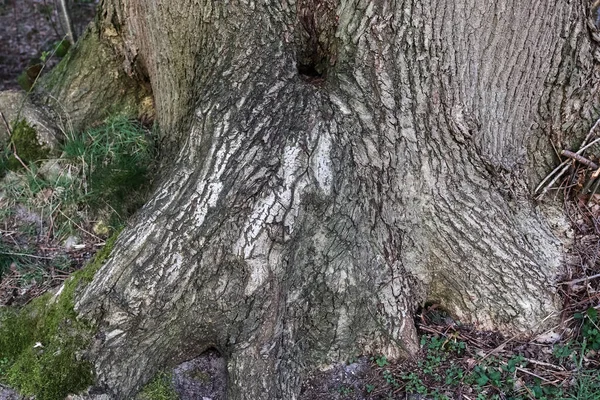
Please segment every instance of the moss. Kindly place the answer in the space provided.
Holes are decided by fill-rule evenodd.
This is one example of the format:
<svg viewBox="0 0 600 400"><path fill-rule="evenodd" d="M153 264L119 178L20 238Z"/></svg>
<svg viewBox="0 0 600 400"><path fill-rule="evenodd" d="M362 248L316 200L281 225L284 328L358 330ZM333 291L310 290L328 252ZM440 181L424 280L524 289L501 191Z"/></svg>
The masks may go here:
<svg viewBox="0 0 600 400"><path fill-rule="evenodd" d="M8 338L0 343L0 353L7 355L7 368L2 373L2 380L26 395L35 395L36 399L45 400L64 398L70 392L84 389L93 382L92 367L87 361L76 358L78 353L87 347L91 333L89 327L78 321L73 309L72 298L61 294L58 301L51 303L49 294L37 299L18 311L11 310L4 315L1 320L0 333L3 337L8 334Z"/></svg>
<svg viewBox="0 0 600 400"><path fill-rule="evenodd" d="M61 82L60 78L68 72L68 67L71 57L71 53L67 52L58 64L47 74L43 75L42 79L44 87L49 90L59 86Z"/></svg>
<svg viewBox="0 0 600 400"><path fill-rule="evenodd" d="M5 162L5 168L8 170L12 171L16 171L22 168L23 168L23 166L17 159L14 155L9 155Z"/></svg>
<svg viewBox="0 0 600 400"><path fill-rule="evenodd" d="M16 149L18 155L24 163L29 163L38 161L47 158L50 150L39 143L36 130L28 124L26 120L22 119L17 121L12 128L11 143ZM19 167L22 165L15 159L16 163L12 162L8 167Z"/></svg>
<svg viewBox="0 0 600 400"><path fill-rule="evenodd" d="M80 355L88 348L95 329L88 321L78 320L74 307L74 298L76 290L90 283L95 273L111 252L119 232L117 232L87 266L74 274L65 284L61 294L54 300L49 293L37 299L20 309L7 309L0 313L0 350L1 358L0 380L15 388L25 395L34 395L37 400L53 400L63 398L70 393L76 393L86 388L93 383L92 365Z"/></svg>
<svg viewBox="0 0 600 400"><path fill-rule="evenodd" d="M163 372L158 374L151 382L144 386L141 392L136 397L137 400L176 400L179 398L172 385L172 375Z"/></svg>
<svg viewBox="0 0 600 400"><path fill-rule="evenodd" d="M103 39L96 25L92 24L56 67L41 77L34 90L47 97L47 91L58 103L63 111L69 115L74 131L82 131L116 113L133 118L144 115L152 117L151 105L146 98L151 97L149 84L143 82L136 76L132 78L123 72L123 60L116 55L112 46ZM93 88L93 90L82 90L82 88Z"/></svg>

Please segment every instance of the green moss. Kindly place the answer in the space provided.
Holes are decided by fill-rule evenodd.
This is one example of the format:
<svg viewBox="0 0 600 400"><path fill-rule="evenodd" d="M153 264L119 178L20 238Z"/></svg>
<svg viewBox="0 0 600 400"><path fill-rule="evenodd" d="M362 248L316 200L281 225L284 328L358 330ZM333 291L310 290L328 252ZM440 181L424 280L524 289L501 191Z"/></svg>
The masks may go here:
<svg viewBox="0 0 600 400"><path fill-rule="evenodd" d="M43 85L46 89L51 90L56 87L60 86L61 82L62 82L60 78L68 72L68 67L71 57L71 53L67 52L61 60L49 73L42 76Z"/></svg>
<svg viewBox="0 0 600 400"><path fill-rule="evenodd" d="M73 309L72 300L69 296L60 295L58 301L52 302L49 294L37 299L18 311L12 310L2 316L0 330L0 337L8 334L8 338L0 343L0 353L7 355L7 367L2 373L2 380L26 395L35 395L37 399L46 400L63 398L71 392L84 389L93 382L91 365L85 360L78 359L77 355L88 346L91 333L89 327L77 320Z"/></svg>
<svg viewBox="0 0 600 400"><path fill-rule="evenodd" d="M69 110L74 129L78 131L97 123L116 113L135 118L142 117L138 113L142 108L144 100L150 95L148 86L137 79L133 79L123 72L122 64L123 60L117 57L112 46L104 39L96 26L92 26L82 36L74 47L70 49L56 67L40 78L34 90L44 93L49 92L61 103L86 104ZM82 93L81 87L94 87L95 90Z"/></svg>
<svg viewBox="0 0 600 400"><path fill-rule="evenodd" d="M39 143L36 130L30 126L26 120L22 119L17 121L12 128L11 143L16 149L17 154L25 164L48 158L49 150ZM13 167L21 167L21 164L17 160L10 165Z"/></svg>
<svg viewBox="0 0 600 400"><path fill-rule="evenodd" d="M76 290L89 283L98 269L111 252L119 232L117 232L87 266L74 274L65 284L59 296L54 300L49 293L37 299L20 309L5 309L0 314L0 352L2 359L0 371L0 380L26 395L34 395L37 400L50 400L61 399L70 393L79 392L93 383L92 365L80 356L88 347L95 328L86 321L78 320L74 307L74 298Z"/></svg>
<svg viewBox="0 0 600 400"><path fill-rule="evenodd" d="M7 170L14 171L21 169L23 166L17 159L14 155L13 156L12 154L7 157L4 165Z"/></svg>
<svg viewBox="0 0 600 400"><path fill-rule="evenodd" d="M163 373L158 374L154 379L143 388L136 398L138 400L176 400L179 398L172 385L171 374Z"/></svg>

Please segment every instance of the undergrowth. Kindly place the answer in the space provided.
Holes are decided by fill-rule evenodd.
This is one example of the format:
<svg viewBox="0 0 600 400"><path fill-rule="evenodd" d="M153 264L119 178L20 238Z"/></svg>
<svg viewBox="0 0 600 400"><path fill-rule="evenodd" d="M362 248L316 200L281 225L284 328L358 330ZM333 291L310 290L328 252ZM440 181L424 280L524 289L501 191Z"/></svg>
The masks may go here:
<svg viewBox="0 0 600 400"><path fill-rule="evenodd" d="M56 159L45 159L47 152L28 150L25 141L13 141L0 155L0 169L4 168L4 178L0 179L0 282L9 275L17 280L19 289L44 281L54 286L64 280L73 269L64 253L73 249L81 249L88 254L94 251L94 244L102 244L103 240L123 224L126 219L142 205L150 185L150 172L153 160L153 142L151 133L136 121L120 116L113 116L101 125L80 133L68 133L60 149L62 156ZM15 155L28 155L19 159L15 162ZM40 247L50 250L40 252Z"/></svg>
<svg viewBox="0 0 600 400"><path fill-rule="evenodd" d="M101 126L87 131L81 134L73 134L69 136L63 147L63 158L69 161L69 165L77 168L77 175L81 178L80 186L75 187L71 196L87 206L95 210L107 208L121 221L142 205L143 198L138 191L145 187L150 179L148 173L153 157L153 146L150 133L137 122L123 117L114 117L109 119Z"/></svg>
<svg viewBox="0 0 600 400"><path fill-rule="evenodd" d="M364 386L364 393L375 399L397 399L413 393L434 400L468 399L487 400L597 400L600 395L600 381L598 353L600 346L599 320L597 310L591 307L585 312L574 315L578 334L572 340L553 344L516 344L512 347L508 345L484 350L478 347L482 342L457 328L440 328L438 333L425 332L421 337L421 352L415 360L392 365L384 356L376 356L371 359L373 368L377 371L375 378Z"/></svg>
<svg viewBox="0 0 600 400"><path fill-rule="evenodd" d="M27 158L27 169L20 169L7 176L0 184L1 196L9 209L19 204L46 219L47 228L52 230L51 234L63 238L74 233L81 233L82 226L86 226L95 219L105 219L107 223L117 226L121 223L143 203L144 190L149 184L149 171L153 157L152 151L153 147L151 134L137 122L120 116L109 118L103 125L81 133L70 133L61 148L63 154L61 158L50 160ZM17 148L18 153L39 154ZM10 160L4 158L2 165L10 164Z"/></svg>

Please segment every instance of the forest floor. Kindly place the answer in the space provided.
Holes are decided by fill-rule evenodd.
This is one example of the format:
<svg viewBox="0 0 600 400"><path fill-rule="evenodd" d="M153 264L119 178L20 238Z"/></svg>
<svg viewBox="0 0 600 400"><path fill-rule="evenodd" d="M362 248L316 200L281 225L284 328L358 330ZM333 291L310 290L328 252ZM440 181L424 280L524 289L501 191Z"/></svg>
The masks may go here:
<svg viewBox="0 0 600 400"><path fill-rule="evenodd" d="M22 304L52 288L58 286L75 270L80 268L98 248L102 240L78 244L73 237L67 246L47 230L43 236L38 226L44 218L22 204L17 204L11 210L7 203L7 193L18 188L12 183L8 189L5 184L0 190L4 196L0 196L0 305ZM23 87L23 77L27 77L26 70L33 65L40 65L40 58L45 58L44 67L41 73L45 73L60 61L59 57L53 54L57 44L65 38L65 30L56 6L57 2L49 0L0 0L0 91L28 89ZM97 0L81 0L71 2L71 17L74 31L77 35L81 34L87 25L94 17ZM4 174L0 165L0 176Z"/></svg>
<svg viewBox="0 0 600 400"><path fill-rule="evenodd" d="M20 88L16 78L25 70L27 66L37 61L44 51L51 51L53 45L65 38L65 31L56 6L57 2L50 0L0 0L0 90L16 89ZM76 0L70 2L73 28L76 34L80 35L95 15L95 10L98 0ZM52 67L58 59L54 59L49 62L48 68Z"/></svg>
<svg viewBox="0 0 600 400"><path fill-rule="evenodd" d="M479 399L566 399L595 400L600 398L599 356L600 346L600 319L597 312L600 302L600 194L583 193L592 171L573 161L569 172L557 185L572 227L568 234L572 243L559 290L563 303L563 313L557 326L534 338L505 337L497 332L484 332L455 320L436 304L421 310L415 321L421 336L421 352L413 359L394 361L379 355L362 355L311 377L303 385L301 398L306 400L333 399ZM75 223L72 234L57 231L58 223L46 223L48 217L31 210L31 202L12 202L9 213L0 195L0 306L21 305L46 291L59 286L75 270L81 267L103 244L110 230L98 225L99 219L78 221L64 206L59 217ZM37 63L44 52L51 53L64 34L54 2L47 0L0 0L0 90L19 89L18 77L32 64ZM146 387L140 398L148 400L209 398L213 400L224 400L226 376L224 360L216 353L210 352L160 375ZM76 32L80 34L93 17L96 1L74 0L72 17ZM27 192L36 198L36 204L46 204L60 190L45 186L33 179L34 190ZM45 68L50 69L59 59L50 57ZM0 355L0 377L2 373L2 355ZM133 135L136 128L127 125ZM5 398L0 385L0 399Z"/></svg>

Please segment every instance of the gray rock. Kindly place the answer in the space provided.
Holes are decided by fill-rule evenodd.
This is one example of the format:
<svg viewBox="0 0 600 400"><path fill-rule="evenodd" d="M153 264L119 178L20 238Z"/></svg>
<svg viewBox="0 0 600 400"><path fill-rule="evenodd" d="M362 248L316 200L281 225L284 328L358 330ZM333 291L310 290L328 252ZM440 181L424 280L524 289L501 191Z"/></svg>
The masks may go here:
<svg viewBox="0 0 600 400"><path fill-rule="evenodd" d="M36 130L39 142L46 147L52 152L56 152L62 133L54 123L49 115L41 108L32 103L24 91L0 91L0 111L9 125L14 123L17 118L26 120L30 126ZM4 122L0 119L0 146L4 146L9 140L9 135Z"/></svg>
<svg viewBox="0 0 600 400"><path fill-rule="evenodd" d="M71 173L66 161L61 159L50 159L41 163L37 172L45 178L50 181L55 181L62 176L71 179L72 177Z"/></svg>
<svg viewBox="0 0 600 400"><path fill-rule="evenodd" d="M22 398L18 393L7 387L3 385L0 385L0 400L21 400Z"/></svg>

